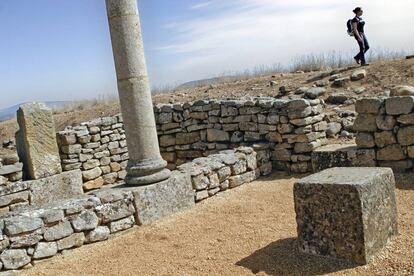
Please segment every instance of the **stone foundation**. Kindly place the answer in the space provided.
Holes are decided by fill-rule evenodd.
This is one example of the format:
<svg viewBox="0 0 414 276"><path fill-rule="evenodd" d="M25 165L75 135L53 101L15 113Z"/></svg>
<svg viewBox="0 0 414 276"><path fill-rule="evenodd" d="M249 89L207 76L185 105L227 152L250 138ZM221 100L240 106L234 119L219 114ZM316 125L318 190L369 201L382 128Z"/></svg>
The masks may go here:
<svg viewBox="0 0 414 276"><path fill-rule="evenodd" d="M270 172L272 167L269 161L273 161L273 167L280 170L303 173L311 171L311 152L325 143L327 123L323 120L325 116L322 112L322 106L320 100L306 100L302 99L286 101L269 98L251 99L240 100L206 100L181 104L162 104L154 107L161 154L168 163L168 168L173 169L196 158L205 157L223 150L236 148L240 146L254 146L259 158L265 165L261 169ZM126 174L125 170L128 160L128 152L122 117L118 116L101 118L84 123L80 126L72 127L58 133L58 138L63 170L81 169L83 173L85 191L100 188L105 185L122 181Z"/></svg>

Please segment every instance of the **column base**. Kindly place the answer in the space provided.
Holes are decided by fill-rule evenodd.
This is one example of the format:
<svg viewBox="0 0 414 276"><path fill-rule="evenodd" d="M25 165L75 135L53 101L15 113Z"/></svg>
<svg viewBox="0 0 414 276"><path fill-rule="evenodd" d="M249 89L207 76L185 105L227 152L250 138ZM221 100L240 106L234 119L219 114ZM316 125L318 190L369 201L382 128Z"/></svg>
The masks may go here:
<svg viewBox="0 0 414 276"><path fill-rule="evenodd" d="M155 183L160 182L167 179L171 176L171 171L165 168L167 164L166 160L161 159L157 160L150 160L136 161L130 160L126 169L127 171L127 175L125 181L127 185L146 185Z"/></svg>

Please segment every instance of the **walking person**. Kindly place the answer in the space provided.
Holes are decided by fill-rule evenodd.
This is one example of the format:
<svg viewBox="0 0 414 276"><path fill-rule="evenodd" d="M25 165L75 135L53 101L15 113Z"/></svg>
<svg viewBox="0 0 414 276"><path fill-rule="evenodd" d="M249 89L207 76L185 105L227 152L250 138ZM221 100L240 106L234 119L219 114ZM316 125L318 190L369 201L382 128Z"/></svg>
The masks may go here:
<svg viewBox="0 0 414 276"><path fill-rule="evenodd" d="M370 48L369 45L367 38L364 32L365 22L361 17L363 15L363 11L361 7L358 7L353 10L354 14L355 12L355 16L352 20L352 28L354 36L358 43L360 51L359 52L354 58L356 62L362 66L366 66L370 65L366 62L365 54L368 50Z"/></svg>

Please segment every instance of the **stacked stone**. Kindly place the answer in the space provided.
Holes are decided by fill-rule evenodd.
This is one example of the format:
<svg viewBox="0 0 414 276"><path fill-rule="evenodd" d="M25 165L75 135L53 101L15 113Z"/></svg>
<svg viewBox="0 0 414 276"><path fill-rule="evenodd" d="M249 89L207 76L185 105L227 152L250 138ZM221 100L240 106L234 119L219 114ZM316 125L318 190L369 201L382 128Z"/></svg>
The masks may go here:
<svg viewBox="0 0 414 276"><path fill-rule="evenodd" d="M126 138L121 115L100 118L87 122L83 123L79 126L73 127L67 127L65 130L58 133L58 140L62 163L62 167L64 171L79 169L83 170L84 190L86 191L99 188L107 184L113 184L125 178L127 162L129 158L126 143Z"/></svg>
<svg viewBox="0 0 414 276"><path fill-rule="evenodd" d="M257 161L257 154L251 147L240 147L233 150L225 150L207 157L196 158L191 162L181 165L176 169L190 174L194 192L195 194L195 201L198 202L215 195L219 192L239 186L253 181L261 175L261 169L258 165L262 164Z"/></svg>
<svg viewBox="0 0 414 276"><path fill-rule="evenodd" d="M6 185L10 182L14 182L21 181L23 176L23 164L19 161L19 157L15 154L9 154L7 155L1 155L0 158L0 186Z"/></svg>
<svg viewBox="0 0 414 276"><path fill-rule="evenodd" d="M402 97L374 98L365 98L356 102L356 109L358 115L353 128L358 132L356 139L356 143L359 149L364 149L367 155L372 156L376 161L376 165L382 167L391 167L396 173L411 172L413 167L414 151L414 97L408 96Z"/></svg>
<svg viewBox="0 0 414 276"><path fill-rule="evenodd" d="M0 241L0 269L11 270L22 268L43 259L51 257L62 251L81 246L86 243L91 243L106 240L110 235L132 227L135 223L134 215L135 211L132 192L111 190L111 192L97 194L82 198L72 199L42 208L18 213L10 213L6 216L0 217L0 230L2 234Z"/></svg>
<svg viewBox="0 0 414 276"><path fill-rule="evenodd" d="M164 104L155 106L155 111L160 145L163 158L167 160L171 169L195 158L206 156L216 153L221 150L235 148L239 146L252 146L253 144L268 143L273 151L272 158L278 168L295 172L307 172L311 170L310 161L310 153L316 148L324 144L326 125L320 99L308 100L304 99L287 101L270 98L246 98L234 100L202 100L191 103L179 104Z"/></svg>

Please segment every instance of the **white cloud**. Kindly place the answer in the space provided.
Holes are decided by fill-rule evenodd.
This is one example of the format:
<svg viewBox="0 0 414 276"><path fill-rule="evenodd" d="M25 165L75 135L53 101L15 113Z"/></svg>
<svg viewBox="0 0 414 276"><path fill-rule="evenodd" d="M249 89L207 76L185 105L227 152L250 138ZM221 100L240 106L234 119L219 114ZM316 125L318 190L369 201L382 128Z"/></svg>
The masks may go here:
<svg viewBox="0 0 414 276"><path fill-rule="evenodd" d="M179 22L175 22L169 26L173 36L173 43L166 45L161 45L155 49L164 55L173 55L179 62L165 66L162 79L155 76L156 80L162 82L183 81L216 75L226 71L241 70L259 65L267 65L280 62L286 64L294 57L300 54L318 53L332 50L343 51L348 51L356 48L354 40L346 35L345 21L352 16L352 10L355 6L362 5L366 12L367 32L374 50L378 46L394 49L414 47L414 37L409 35L410 29L414 22L411 12L412 5L411 0L394 0L391 5L388 0L368 1L354 1L324 0L295 0L291 1L279 0L237 0L217 1L209 1L208 13L203 16ZM396 15L392 15L394 10Z"/></svg>
<svg viewBox="0 0 414 276"><path fill-rule="evenodd" d="M196 4L193 5L189 8L193 10L202 9L208 7L211 3L211 1L205 1L207 2L203 2Z"/></svg>

